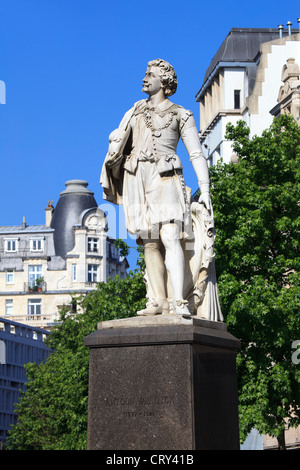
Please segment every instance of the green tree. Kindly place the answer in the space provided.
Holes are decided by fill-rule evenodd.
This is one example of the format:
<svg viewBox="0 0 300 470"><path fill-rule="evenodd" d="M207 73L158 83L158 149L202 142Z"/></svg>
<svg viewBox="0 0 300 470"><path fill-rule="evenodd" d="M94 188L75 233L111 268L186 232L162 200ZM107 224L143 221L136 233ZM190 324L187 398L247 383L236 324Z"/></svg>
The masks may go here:
<svg viewBox="0 0 300 470"><path fill-rule="evenodd" d="M75 315L66 308L62 308L60 321L48 337L47 342L53 352L44 364L27 364L27 375L28 379L27 388L16 407L18 418L16 425L12 427L9 433L6 448L12 450L82 450L86 449L87 429L88 384L89 360L89 350L83 344L84 338L96 330L98 321L111 320L115 318L124 318L135 315L137 310L145 307L145 285L143 279L143 271L130 272L126 279L120 281L117 276L106 283L100 283L96 289L84 298L74 298L82 312Z"/></svg>
<svg viewBox="0 0 300 470"><path fill-rule="evenodd" d="M291 117L283 116L259 137L249 138L249 130L243 122L228 128L228 139L235 141L233 147L239 158L239 164L219 165L211 168L212 196L216 228L216 263L220 299L229 330L242 341L237 359L240 425L242 441L253 426L263 433L277 437L281 448L285 448L284 439L284 425L295 426L300 425L300 365L292 361L292 343L300 339L299 278L299 212L300 132L295 121ZM130 274L125 280L114 279L98 285L98 289L83 299L77 299L83 311L75 316L63 309L61 321L51 333L48 343L54 351L44 365L27 365L28 387L17 407L19 418L8 438L8 449L62 449L85 449L86 443L88 381L88 351L83 344L84 337L96 330L99 321L132 316L145 305L145 289L142 270ZM126 247L119 242L119 246L126 256Z"/></svg>
<svg viewBox="0 0 300 470"><path fill-rule="evenodd" d="M242 441L253 426L260 432L277 438L279 447L285 449L284 428L300 425L300 365L292 362L292 342L300 339L299 245L300 155L300 131L295 120L290 116L285 115L274 121L270 128L264 131L260 137L249 138L249 129L243 121L227 127L227 139L233 140L233 149L238 157L238 164L219 164L211 168L212 196L216 229L216 266L221 304L229 330L241 340L241 348L237 358L240 427Z"/></svg>

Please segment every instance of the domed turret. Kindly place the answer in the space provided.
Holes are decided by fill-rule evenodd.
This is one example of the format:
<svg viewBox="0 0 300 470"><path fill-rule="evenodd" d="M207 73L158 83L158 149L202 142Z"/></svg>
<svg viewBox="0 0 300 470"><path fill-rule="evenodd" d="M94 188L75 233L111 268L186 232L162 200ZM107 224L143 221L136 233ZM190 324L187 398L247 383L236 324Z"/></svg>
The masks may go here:
<svg viewBox="0 0 300 470"><path fill-rule="evenodd" d="M94 193L87 188L88 182L80 180L70 180L65 183L66 189L60 193L60 197L54 211L51 222L51 228L55 229L54 236L55 251L57 256L66 257L67 252L73 249L75 241L74 231L73 226L78 224L80 214L85 210L98 207L97 203L94 197Z"/></svg>

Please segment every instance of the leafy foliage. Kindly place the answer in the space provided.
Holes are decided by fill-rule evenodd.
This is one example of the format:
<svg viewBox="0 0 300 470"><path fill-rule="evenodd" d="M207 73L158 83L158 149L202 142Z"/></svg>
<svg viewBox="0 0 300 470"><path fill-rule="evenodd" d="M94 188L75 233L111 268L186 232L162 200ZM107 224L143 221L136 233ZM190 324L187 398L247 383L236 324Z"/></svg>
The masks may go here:
<svg viewBox="0 0 300 470"><path fill-rule="evenodd" d="M224 315L230 332L241 340L241 348L237 357L240 428L242 441L253 426L262 433L276 437L284 449L283 431L286 425L297 427L300 423L300 366L292 362L292 343L300 338L299 231L299 214L300 130L291 116L283 116L259 137L249 138L249 130L243 121L228 127L227 138L233 141L233 147L239 158L239 164L219 164L211 168L212 197L216 229L216 265L220 298ZM7 449L64 450L86 449L89 350L82 344L85 337L96 330L99 321L132 316L145 305L145 286L143 280L144 259L140 248L139 271L132 273L124 280L114 279L99 285L96 291L81 299L75 299L82 311L74 316L64 308L61 313L61 321L49 336L48 343L53 352L44 365L27 364L28 379L27 390L17 406L19 417L8 438ZM117 245L124 255L128 254L126 245L119 239Z"/></svg>
<svg viewBox="0 0 300 470"><path fill-rule="evenodd" d="M243 440L252 427L279 439L284 447L283 432L286 424L293 426L300 424L300 368L291 361L291 345L294 340L300 339L299 241L300 151L300 131L293 117L283 115L258 137L249 138L249 129L243 120L235 126L227 126L227 138L233 141L233 148L238 156L238 163L225 165L221 163L211 168L212 198L216 229L216 265L220 298L228 329L241 340L242 346L237 358L239 387L241 436Z"/></svg>
<svg viewBox="0 0 300 470"><path fill-rule="evenodd" d="M98 322L118 318L124 318L135 315L137 310L145 307L145 287L142 271L129 272L128 278L120 281L117 276L106 283L100 283L97 289L83 298L74 299L83 312L72 315L66 308L62 308L60 321L46 340L53 352L44 364L27 364L27 373L28 381L26 390L16 407L18 418L17 424L10 429L6 448L13 450L82 450L86 449L87 429L89 350L83 344L84 338L96 330Z"/></svg>

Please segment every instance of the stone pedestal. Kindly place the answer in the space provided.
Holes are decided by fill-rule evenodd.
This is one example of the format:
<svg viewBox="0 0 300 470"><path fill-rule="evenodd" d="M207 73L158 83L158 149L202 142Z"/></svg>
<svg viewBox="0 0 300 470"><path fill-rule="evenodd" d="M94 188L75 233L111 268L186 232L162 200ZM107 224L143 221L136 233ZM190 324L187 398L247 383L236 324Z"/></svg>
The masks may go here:
<svg viewBox="0 0 300 470"><path fill-rule="evenodd" d="M186 319L172 315L160 316L153 317L137 317L121 320L115 320L99 324L97 331L85 338L85 345L90 348L90 368L88 430L88 450L198 450L239 449L238 406L236 374L236 352L239 347L239 341L227 332L226 324L201 320L196 318Z"/></svg>

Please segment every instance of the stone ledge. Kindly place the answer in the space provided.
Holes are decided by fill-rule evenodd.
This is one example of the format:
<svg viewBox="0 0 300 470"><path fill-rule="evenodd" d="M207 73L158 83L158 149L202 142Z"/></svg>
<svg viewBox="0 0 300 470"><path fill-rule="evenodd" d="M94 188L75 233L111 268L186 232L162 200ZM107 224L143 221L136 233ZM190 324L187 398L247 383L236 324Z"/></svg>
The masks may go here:
<svg viewBox="0 0 300 470"><path fill-rule="evenodd" d="M98 329L93 333L87 336L84 341L85 346L92 348L99 348L133 346L137 346L171 344L200 344L213 347L229 349L237 351L240 347L240 341L228 332L226 323L209 321L199 318L193 317L189 318L173 315L158 315L151 317L133 317L102 322L98 324Z"/></svg>
<svg viewBox="0 0 300 470"><path fill-rule="evenodd" d="M167 315L143 316L123 318L125 319L117 319L108 321L98 322L98 329L115 328L121 328L144 327L152 326L173 325L194 325L201 326L207 328L211 328L218 329L226 331L227 327L226 323L206 320L205 319L193 316L189 317L184 317L180 315L174 315L171 314Z"/></svg>

